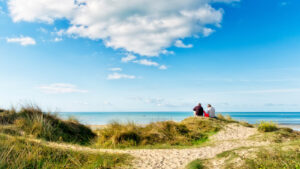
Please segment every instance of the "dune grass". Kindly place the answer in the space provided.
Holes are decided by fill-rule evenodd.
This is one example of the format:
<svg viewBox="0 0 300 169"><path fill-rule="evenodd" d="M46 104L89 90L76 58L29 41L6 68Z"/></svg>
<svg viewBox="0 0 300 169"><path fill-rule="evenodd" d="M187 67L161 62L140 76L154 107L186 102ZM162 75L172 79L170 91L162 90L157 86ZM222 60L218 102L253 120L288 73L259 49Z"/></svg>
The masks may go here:
<svg viewBox="0 0 300 169"><path fill-rule="evenodd" d="M123 154L92 153L87 152L66 150L56 148L52 148L28 141L25 139L21 139L14 137L9 137L4 134L0 134L0 168L13 168L24 169L33 168L50 169L55 168L78 169L89 169L94 168L105 169L114 168L121 165L127 164L131 158L127 155Z"/></svg>
<svg viewBox="0 0 300 169"><path fill-rule="evenodd" d="M297 145L292 146L294 147L288 147L285 149L278 147L271 149L263 148L259 150L256 154L256 158L254 159L246 159L243 168L247 168L252 169L252 168L263 169L270 169L268 168L277 169L300 169L300 143Z"/></svg>
<svg viewBox="0 0 300 169"><path fill-rule="evenodd" d="M278 130L277 124L273 123L275 122L269 121L261 121L258 125L258 130L262 132L270 132Z"/></svg>
<svg viewBox="0 0 300 169"><path fill-rule="evenodd" d="M0 115L0 124L6 125L11 124L15 125L18 129L26 134L37 138L44 139L48 141L57 141L73 143L85 145L83 144L89 144L91 140L95 138L96 135L93 133L91 129L79 123L73 119L69 120L62 120L53 114L49 113L44 113L41 109L36 106L27 106L21 108L19 112L13 110L7 111L9 110L3 111Z"/></svg>
<svg viewBox="0 0 300 169"><path fill-rule="evenodd" d="M97 147L112 148L126 148L130 147L153 148L167 148L179 146L189 146L202 144L208 140L208 136L213 134L220 130L226 122L221 120L201 117L189 117L180 122L168 121L158 122L154 122L144 126L138 125L133 123L129 123L123 124L116 122L111 123L105 128L96 130L98 138L95 144Z"/></svg>

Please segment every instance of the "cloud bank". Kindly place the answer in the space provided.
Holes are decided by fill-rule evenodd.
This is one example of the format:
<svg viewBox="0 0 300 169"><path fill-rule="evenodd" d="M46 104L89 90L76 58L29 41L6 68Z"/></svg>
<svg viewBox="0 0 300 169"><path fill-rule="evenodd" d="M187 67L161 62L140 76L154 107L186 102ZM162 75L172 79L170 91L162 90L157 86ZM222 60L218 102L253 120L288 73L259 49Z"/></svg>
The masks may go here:
<svg viewBox="0 0 300 169"><path fill-rule="evenodd" d="M57 0L8 0L8 6L10 15L15 22L23 21L32 22L43 22L51 24L58 19L68 19L71 25L64 32L65 34L97 40L102 40L105 45L114 49L122 49L128 52L145 56L157 56L163 53L168 53L166 49L174 44L178 40L193 36L208 36L214 31L214 27L219 27L224 13L222 9L216 9L212 7L212 3L232 3L240 0L170 0L166 1L158 0L78 0L63 0L65 1Z"/></svg>

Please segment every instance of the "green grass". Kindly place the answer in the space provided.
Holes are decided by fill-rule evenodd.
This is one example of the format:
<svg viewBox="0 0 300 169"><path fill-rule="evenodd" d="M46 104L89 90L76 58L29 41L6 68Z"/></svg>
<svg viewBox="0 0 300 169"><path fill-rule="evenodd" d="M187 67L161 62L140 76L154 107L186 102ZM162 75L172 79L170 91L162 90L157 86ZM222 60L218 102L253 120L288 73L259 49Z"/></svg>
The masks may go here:
<svg viewBox="0 0 300 169"><path fill-rule="evenodd" d="M262 132L272 132L278 130L277 124L276 124L271 121L269 122L265 121L261 121L258 125L258 130Z"/></svg>
<svg viewBox="0 0 300 169"><path fill-rule="evenodd" d="M300 142L298 145L291 148L283 149L279 147L272 149L266 149L268 148L261 149L256 155L258 156L254 159L246 159L246 164L242 167L246 168L263 169L291 169L300 169Z"/></svg>
<svg viewBox="0 0 300 169"><path fill-rule="evenodd" d="M201 160L200 159L196 159L198 160L195 160L189 163L185 168L186 169L204 169L204 166Z"/></svg>
<svg viewBox="0 0 300 169"><path fill-rule="evenodd" d="M157 148L165 148L185 146L190 146L199 145L207 141L209 136L215 133L221 129L224 122L216 119L203 118L195 117L191 117L179 122L167 121L161 122L157 122L151 123L145 126L137 125L133 123L122 124L115 122L110 124L106 127L102 129L96 130L98 137L96 144L95 142L96 147L109 148L133 148L131 147L150 148L152 147Z"/></svg>
<svg viewBox="0 0 300 169"><path fill-rule="evenodd" d="M51 169L55 168L76 169L90 169L95 168L104 169L108 169L127 164L132 159L128 155L122 154L93 153L78 151L65 150L56 148L52 148L28 141L24 139L19 139L15 137L9 137L3 134L0 134L0 169L4 169L9 168L14 169L26 169L30 168Z"/></svg>
<svg viewBox="0 0 300 169"><path fill-rule="evenodd" d="M18 129L26 134L31 136L49 141L54 141L74 143L83 145L88 144L93 140L96 136L91 129L81 124L77 121L72 118L69 120L62 120L53 114L44 112L36 106L28 106L22 108L17 112L14 110L6 110L0 113L0 124L5 125L12 125L10 124L16 125Z"/></svg>

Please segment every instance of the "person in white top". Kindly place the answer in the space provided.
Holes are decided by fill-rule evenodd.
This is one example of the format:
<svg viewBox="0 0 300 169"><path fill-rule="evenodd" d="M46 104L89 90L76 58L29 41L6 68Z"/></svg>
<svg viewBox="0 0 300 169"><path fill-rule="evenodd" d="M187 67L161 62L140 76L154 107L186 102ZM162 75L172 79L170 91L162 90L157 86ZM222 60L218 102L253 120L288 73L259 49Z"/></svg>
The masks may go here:
<svg viewBox="0 0 300 169"><path fill-rule="evenodd" d="M207 108L208 106L207 112L209 115L209 117L213 118L217 117L215 115L215 108L210 105L212 104L208 104Z"/></svg>

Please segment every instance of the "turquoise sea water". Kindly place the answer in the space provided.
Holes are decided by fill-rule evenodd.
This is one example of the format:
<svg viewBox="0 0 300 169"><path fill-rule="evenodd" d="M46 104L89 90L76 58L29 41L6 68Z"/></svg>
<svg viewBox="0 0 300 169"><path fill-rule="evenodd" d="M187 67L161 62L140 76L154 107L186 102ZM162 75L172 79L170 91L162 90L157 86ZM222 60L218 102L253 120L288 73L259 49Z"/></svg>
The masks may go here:
<svg viewBox="0 0 300 169"><path fill-rule="evenodd" d="M112 121L125 122L129 122L127 121L134 122L140 124L144 124L157 121L171 120L176 121L180 121L188 117L193 115L193 112L62 112L57 114L64 119L66 119L71 116L75 117L77 119L82 123L92 125L96 125L107 124ZM252 124L256 123L263 120L267 121L271 121L275 122L279 124L292 125L300 125L300 112L222 112L221 115L229 115L234 119L246 121Z"/></svg>

